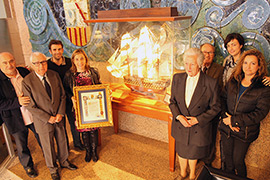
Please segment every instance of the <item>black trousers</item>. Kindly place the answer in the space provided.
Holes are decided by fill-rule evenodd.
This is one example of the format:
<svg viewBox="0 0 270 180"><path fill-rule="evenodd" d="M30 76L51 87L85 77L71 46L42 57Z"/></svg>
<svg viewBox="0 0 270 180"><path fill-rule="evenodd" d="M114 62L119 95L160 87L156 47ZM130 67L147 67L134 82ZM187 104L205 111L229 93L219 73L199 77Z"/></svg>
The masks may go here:
<svg viewBox="0 0 270 180"><path fill-rule="evenodd" d="M66 105L66 113L70 126L71 134L72 132L73 142L74 146L81 146L82 142L81 144L80 132L77 131L75 125L75 121L74 112L72 110L73 105L69 102L67 102Z"/></svg>
<svg viewBox="0 0 270 180"><path fill-rule="evenodd" d="M230 137L228 138L226 134L221 133L221 142L223 146L223 150L225 161L225 171L231 173L238 175L238 176L247 177L247 174L245 162L245 157L248 149L251 143L249 142L244 142L234 137Z"/></svg>
<svg viewBox="0 0 270 180"><path fill-rule="evenodd" d="M28 147L28 139L29 129L33 132L37 141L41 148L40 140L38 135L36 132L35 128L33 123L31 124L26 126L23 130L13 134L12 135L14 138L16 145L18 155L20 162L24 168L25 169L30 168L28 167L33 167L34 164L33 163L32 157L30 151Z"/></svg>

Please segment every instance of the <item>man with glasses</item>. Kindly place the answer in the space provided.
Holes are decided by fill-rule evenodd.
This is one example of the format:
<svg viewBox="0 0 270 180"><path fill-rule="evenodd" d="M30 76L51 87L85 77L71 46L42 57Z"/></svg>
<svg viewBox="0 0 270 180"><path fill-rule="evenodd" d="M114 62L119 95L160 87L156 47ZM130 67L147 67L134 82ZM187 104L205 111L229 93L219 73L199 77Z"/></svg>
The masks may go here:
<svg viewBox="0 0 270 180"><path fill-rule="evenodd" d="M28 139L29 129L33 132L40 146L40 142L38 134L36 132L33 122L33 118L30 112L25 107L29 105L30 97L23 95L21 83L24 77L30 73L26 68L20 67L16 67L16 62L12 54L3 51L0 55L0 117L3 121L7 127L9 132L14 138L16 144L18 155L20 162L24 168L28 176L33 178L38 175L35 169L34 170L34 165L30 151L28 147Z"/></svg>
<svg viewBox="0 0 270 180"><path fill-rule="evenodd" d="M204 55L204 59L202 69L202 71L208 75L209 76L218 80L219 87L220 91L219 92L221 91L223 84L222 80L223 72L223 68L221 65L214 62L213 62L215 55L215 47L212 45L208 43L204 43L206 44L202 44L200 48ZM203 160L205 163L207 165L211 167L211 164L215 158L215 154L216 148L215 149L216 144L216 140L217 128L219 120L219 114L213 119L212 128L212 143L211 143L208 157L203 159Z"/></svg>
<svg viewBox="0 0 270 180"><path fill-rule="evenodd" d="M221 65L214 62L213 62L215 55L215 47L212 45L208 43L204 43L206 44L202 44L200 48L204 55L204 59L202 67L202 71L211 77L217 79L219 85L221 90L223 84L222 83L223 68Z"/></svg>
<svg viewBox="0 0 270 180"><path fill-rule="evenodd" d="M33 115L34 119L34 124L37 131L39 135L42 147L46 164L50 171L52 179L55 180L61 179L58 172L58 167L56 163L56 154L54 144L54 137L58 148L58 153L57 157L61 167L71 170L77 169L77 166L71 164L68 160L68 150L66 138L63 118L65 114L66 96L58 73L48 69L46 57L44 54L37 52L31 54L30 61L32 63L32 67L34 71L29 74L22 82L22 88L23 92L26 96L30 97L30 102L27 108Z"/></svg>

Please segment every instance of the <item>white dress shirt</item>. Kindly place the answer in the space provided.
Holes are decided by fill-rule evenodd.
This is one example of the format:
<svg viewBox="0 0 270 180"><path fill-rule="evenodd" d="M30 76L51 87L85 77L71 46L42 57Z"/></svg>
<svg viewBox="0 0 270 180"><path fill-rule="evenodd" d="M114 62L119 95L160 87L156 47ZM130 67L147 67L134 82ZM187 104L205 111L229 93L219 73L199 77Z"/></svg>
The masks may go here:
<svg viewBox="0 0 270 180"><path fill-rule="evenodd" d="M200 74L200 72L198 72L197 75L192 77L188 76L186 81L185 96L185 102L187 107L189 107L192 97L194 93L194 91L197 85Z"/></svg>

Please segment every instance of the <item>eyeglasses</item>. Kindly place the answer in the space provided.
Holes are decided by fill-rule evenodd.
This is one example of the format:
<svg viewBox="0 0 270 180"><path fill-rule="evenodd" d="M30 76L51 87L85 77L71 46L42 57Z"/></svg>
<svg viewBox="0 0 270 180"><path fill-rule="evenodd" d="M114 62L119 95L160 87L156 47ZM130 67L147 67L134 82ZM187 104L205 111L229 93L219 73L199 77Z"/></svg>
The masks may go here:
<svg viewBox="0 0 270 180"><path fill-rule="evenodd" d="M203 51L203 55L204 54L214 55L214 52L209 52Z"/></svg>
<svg viewBox="0 0 270 180"><path fill-rule="evenodd" d="M32 64L36 65L34 66L39 66L40 64L44 65L47 64L47 60L39 62L32 62Z"/></svg>

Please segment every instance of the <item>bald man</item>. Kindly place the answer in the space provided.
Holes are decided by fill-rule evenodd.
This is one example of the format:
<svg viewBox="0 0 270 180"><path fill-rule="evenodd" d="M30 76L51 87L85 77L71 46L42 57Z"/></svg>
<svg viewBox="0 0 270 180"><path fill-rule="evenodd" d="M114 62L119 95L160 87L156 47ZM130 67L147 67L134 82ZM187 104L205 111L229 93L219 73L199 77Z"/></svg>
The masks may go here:
<svg viewBox="0 0 270 180"><path fill-rule="evenodd" d="M28 137L29 129L33 132L39 144L40 144L39 137L34 127L33 123L33 119L31 114L26 108L30 102L30 98L24 95L22 91L21 83L24 77L30 73L26 68L20 67L16 67L16 63L13 55L7 52L2 52L0 55L0 116L3 121L7 127L9 132L14 138L16 144L18 155L20 162L24 168L28 176L33 178L37 176L37 172L34 168L34 164L31 155L30 151L27 145L28 143Z"/></svg>
<svg viewBox="0 0 270 180"><path fill-rule="evenodd" d="M24 78L22 82L22 89L24 94L30 97L30 102L28 107L27 105L28 110L33 114L35 127L39 135L43 150L46 164L50 171L52 179L55 180L61 179L58 172L58 166L56 162L56 154L54 144L54 140L55 138L58 149L58 153L57 157L61 167L71 170L77 169L77 166L71 164L68 160L68 150L65 131L65 126L63 118L65 114L66 100L65 92L61 81L60 77L56 71L48 70L48 66L46 58L44 54L37 52L31 54L30 61L32 64L31 66L34 71Z"/></svg>

